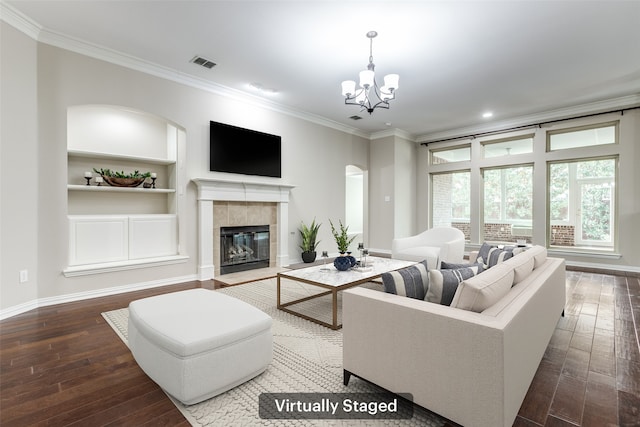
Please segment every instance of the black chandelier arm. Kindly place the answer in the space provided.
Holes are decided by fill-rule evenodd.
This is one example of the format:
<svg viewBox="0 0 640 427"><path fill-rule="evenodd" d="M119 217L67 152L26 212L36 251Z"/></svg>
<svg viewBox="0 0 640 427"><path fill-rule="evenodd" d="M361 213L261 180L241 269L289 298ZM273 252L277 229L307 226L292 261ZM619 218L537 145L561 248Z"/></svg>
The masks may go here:
<svg viewBox="0 0 640 427"><path fill-rule="evenodd" d="M378 86L376 81L374 79L373 92L379 101L373 105L370 99L369 93L365 93L364 100L365 102L362 103L354 101L367 89L362 88L356 91L354 95L345 97L345 105L358 105L362 107L362 110L366 110L370 115L377 108L390 109L389 101L395 99L395 90L390 93L391 97L386 100L385 101L381 95L381 91Z"/></svg>

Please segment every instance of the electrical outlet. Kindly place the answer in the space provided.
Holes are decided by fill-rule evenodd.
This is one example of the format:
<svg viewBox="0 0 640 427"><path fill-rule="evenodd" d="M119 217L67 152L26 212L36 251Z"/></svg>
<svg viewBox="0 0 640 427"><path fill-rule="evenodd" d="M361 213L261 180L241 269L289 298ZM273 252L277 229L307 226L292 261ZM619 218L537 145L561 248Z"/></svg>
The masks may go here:
<svg viewBox="0 0 640 427"><path fill-rule="evenodd" d="M21 270L19 273L19 279L20 283L26 283L28 280L28 270Z"/></svg>

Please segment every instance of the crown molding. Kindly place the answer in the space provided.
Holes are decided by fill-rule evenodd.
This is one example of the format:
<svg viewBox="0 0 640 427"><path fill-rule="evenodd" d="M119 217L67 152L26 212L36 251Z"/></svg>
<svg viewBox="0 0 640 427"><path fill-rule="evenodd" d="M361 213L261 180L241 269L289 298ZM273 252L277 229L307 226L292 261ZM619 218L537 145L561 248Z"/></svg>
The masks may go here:
<svg viewBox="0 0 640 427"><path fill-rule="evenodd" d="M154 63L99 45L44 28L40 25L8 4L1 2L1 18L36 41L117 65L171 81L245 103L267 109L349 134L369 139L370 134L359 129L301 110L292 108L264 98L193 76L184 73L177 70Z"/></svg>
<svg viewBox="0 0 640 427"><path fill-rule="evenodd" d="M514 118L494 123L467 127L421 135L416 138L416 142L426 142L441 139L454 138L465 135L471 135L475 133L492 132L522 126L535 125L540 123L591 114L595 114L608 111L636 107L640 106L640 94L634 94L625 96L592 102L569 107L561 108Z"/></svg>
<svg viewBox="0 0 640 427"><path fill-rule="evenodd" d="M171 81L245 103L274 111L347 133L369 138L369 134L355 128L300 110L294 109L270 100L203 79L183 73L177 70L154 63L102 46L94 44L53 31L43 29L40 33L39 40L40 42L87 56Z"/></svg>
<svg viewBox="0 0 640 427"><path fill-rule="evenodd" d="M373 140L389 137L397 137L405 139L412 142L417 142L415 136L408 132L401 129L396 128L394 129L390 129L382 131L372 133L369 138Z"/></svg>
<svg viewBox="0 0 640 427"><path fill-rule="evenodd" d="M20 31L24 33L33 39L38 40L39 35L42 30L42 26L10 5L0 0L0 19Z"/></svg>

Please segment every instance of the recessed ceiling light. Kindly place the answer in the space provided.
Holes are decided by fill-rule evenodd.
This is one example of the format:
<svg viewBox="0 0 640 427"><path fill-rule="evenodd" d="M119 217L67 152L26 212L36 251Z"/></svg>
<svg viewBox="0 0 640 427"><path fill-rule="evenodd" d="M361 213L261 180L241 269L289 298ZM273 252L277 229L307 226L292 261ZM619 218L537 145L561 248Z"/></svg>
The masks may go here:
<svg viewBox="0 0 640 427"><path fill-rule="evenodd" d="M253 82L248 85L252 90L258 91L266 95L273 95L278 93L277 89L272 88L268 88L264 87L261 83L257 82Z"/></svg>
<svg viewBox="0 0 640 427"><path fill-rule="evenodd" d="M491 112L486 112L482 114L482 117L485 118L489 118L493 116L493 113Z"/></svg>

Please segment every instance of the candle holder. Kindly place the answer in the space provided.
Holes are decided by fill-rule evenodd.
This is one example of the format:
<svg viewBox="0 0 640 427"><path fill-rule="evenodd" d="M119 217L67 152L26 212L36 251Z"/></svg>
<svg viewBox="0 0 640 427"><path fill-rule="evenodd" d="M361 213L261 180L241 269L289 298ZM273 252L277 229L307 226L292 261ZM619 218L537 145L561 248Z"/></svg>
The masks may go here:
<svg viewBox="0 0 640 427"><path fill-rule="evenodd" d="M101 186L103 182L103 178L99 176L95 178L95 182L97 183L97 186Z"/></svg>
<svg viewBox="0 0 640 427"><path fill-rule="evenodd" d="M90 184L90 182L92 178L91 176L87 176L83 177L85 178L87 182L86 183L87 186L91 185Z"/></svg>
<svg viewBox="0 0 640 427"><path fill-rule="evenodd" d="M321 256L323 259L323 267L319 270L324 271L329 271L329 268L326 267L326 260L328 257L328 252L326 251L322 251L322 255Z"/></svg>
<svg viewBox="0 0 640 427"><path fill-rule="evenodd" d="M151 187L155 189L156 187L156 186L155 182L157 178L155 177L151 177L152 183Z"/></svg>

